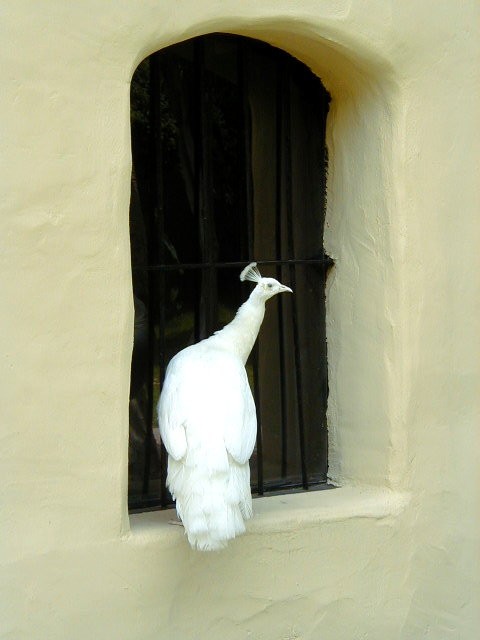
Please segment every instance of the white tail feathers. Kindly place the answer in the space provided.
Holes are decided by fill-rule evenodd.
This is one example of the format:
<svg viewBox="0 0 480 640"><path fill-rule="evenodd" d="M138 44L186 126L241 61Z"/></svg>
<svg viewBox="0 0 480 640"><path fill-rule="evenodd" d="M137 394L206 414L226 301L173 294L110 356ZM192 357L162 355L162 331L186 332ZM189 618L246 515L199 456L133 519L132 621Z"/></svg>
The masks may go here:
<svg viewBox="0 0 480 640"><path fill-rule="evenodd" d="M258 283L262 277L257 267L257 262L253 262L246 267L242 270L240 276L240 280L243 281L247 280L253 282Z"/></svg>
<svg viewBox="0 0 480 640"><path fill-rule="evenodd" d="M209 474L203 469L196 466L187 466L170 458L167 481L167 485L176 501L177 512L182 521L191 546L202 551L212 551L224 548L229 540L245 532L244 520L252 517L252 502L250 490L250 470L248 464L240 465L230 458L230 470Z"/></svg>

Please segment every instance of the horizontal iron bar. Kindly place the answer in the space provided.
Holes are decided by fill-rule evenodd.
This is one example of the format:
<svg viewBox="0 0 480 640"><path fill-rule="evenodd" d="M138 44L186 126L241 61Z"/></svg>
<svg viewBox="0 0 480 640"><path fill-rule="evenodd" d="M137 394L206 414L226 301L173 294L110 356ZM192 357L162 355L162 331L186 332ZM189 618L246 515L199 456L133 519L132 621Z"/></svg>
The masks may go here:
<svg viewBox="0 0 480 640"><path fill-rule="evenodd" d="M236 262L213 262L203 263L167 264L147 266L135 266L132 268L136 270L153 271L169 271L195 269L220 268L236 268L245 266L249 263L245 261L240 261ZM332 258L326 256L325 258L315 259L260 260L257 261L257 265L269 266L270 265L300 265L305 264L333 266L334 262Z"/></svg>

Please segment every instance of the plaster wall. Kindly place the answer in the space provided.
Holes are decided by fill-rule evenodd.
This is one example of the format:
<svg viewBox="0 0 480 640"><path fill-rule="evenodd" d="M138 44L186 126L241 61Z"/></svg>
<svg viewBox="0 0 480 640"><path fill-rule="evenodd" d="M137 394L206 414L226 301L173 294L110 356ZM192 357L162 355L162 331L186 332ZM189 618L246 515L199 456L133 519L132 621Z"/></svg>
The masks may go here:
<svg viewBox="0 0 480 640"><path fill-rule="evenodd" d="M0 637L14 640L157 639L414 639L419 638L473 640L479 631L480 534L478 452L480 371L479 202L479 4L473 1L314 0L229 0L47 1L1 0L0 122L1 132L0 272L1 290L1 482ZM129 83L136 65L152 52L180 40L216 30L258 37L292 53L316 71L333 97L327 132L330 157L326 247L337 263L328 285L330 475L338 490L255 500L256 515L247 534L216 555L190 551L179 528L169 526L166 512L127 516L128 391L133 330L128 219L130 178Z"/></svg>

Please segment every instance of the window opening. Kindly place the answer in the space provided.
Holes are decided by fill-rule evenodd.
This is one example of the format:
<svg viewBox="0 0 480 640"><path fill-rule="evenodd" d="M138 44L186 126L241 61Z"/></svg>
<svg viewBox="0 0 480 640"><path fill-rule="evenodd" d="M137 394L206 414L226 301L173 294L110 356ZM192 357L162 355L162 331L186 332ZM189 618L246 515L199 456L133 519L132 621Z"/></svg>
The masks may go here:
<svg viewBox="0 0 480 640"><path fill-rule="evenodd" d="M277 491L306 489L326 482L327 464L326 402L328 397L325 325L325 277L331 261L323 252L326 165L325 124L330 96L307 67L284 52L255 40L215 33L175 45L150 56L139 65L132 80L131 103L133 171L130 216L135 328L130 395L129 508L167 507L173 502L165 487L167 456L159 438L155 411L167 363L180 349L209 335L230 321L251 290L237 278L248 261L257 260L263 275L275 277L293 287L294 295L284 300L280 295L269 302L258 341L246 366L257 407L258 426L257 443L251 462L252 492L260 495Z"/></svg>

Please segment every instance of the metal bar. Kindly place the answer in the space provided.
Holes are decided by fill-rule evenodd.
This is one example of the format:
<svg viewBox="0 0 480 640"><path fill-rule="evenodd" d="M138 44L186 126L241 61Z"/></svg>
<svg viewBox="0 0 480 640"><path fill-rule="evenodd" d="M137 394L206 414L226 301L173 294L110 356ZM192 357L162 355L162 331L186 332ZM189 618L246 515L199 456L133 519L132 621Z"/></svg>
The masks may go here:
<svg viewBox="0 0 480 640"><path fill-rule="evenodd" d="M203 102L201 99L203 75L201 61L203 58L203 41L197 39L193 45L193 93L196 106L192 135L193 139L193 144L194 206L194 217L198 232L199 253L201 257L203 253L203 242L201 206L202 208L201 195L202 169L202 113ZM202 274L198 274L197 280L194 315L194 326L195 340L197 341L203 338L203 325L202 314L203 310L201 302L202 298Z"/></svg>
<svg viewBox="0 0 480 640"><path fill-rule="evenodd" d="M276 156L275 160L276 172L276 190L275 197L276 219L275 219L277 279L281 280L282 237L283 171L284 167L283 156L283 83L284 65L282 59L278 59L276 72ZM287 473L288 451L287 404L287 394L285 356L285 332L283 314L283 300L279 297L278 304L279 361L280 365L280 397L282 446L281 451L281 474L284 478Z"/></svg>
<svg viewBox="0 0 480 640"><path fill-rule="evenodd" d="M298 435L299 441L302 483L304 488L308 490L308 479L306 459L305 430L303 404L303 391L302 368L300 353L300 341L298 321L298 311L296 297L290 300L292 305L292 320L295 372L297 403ZM291 122L290 87L290 76L287 77L284 93L285 145L285 159L287 167L285 174L285 203L287 223L287 237L288 253L291 257L295 254L293 220L293 196L292 173ZM289 269L291 286L295 291L296 279L296 268L295 264L290 264Z"/></svg>
<svg viewBox="0 0 480 640"><path fill-rule="evenodd" d="M195 94L195 103L198 107L195 144L196 150L197 175L198 179L197 186L198 214L200 255L203 263L210 265L215 263L215 224L212 198L213 186L211 125L210 127L212 91L207 85L206 77L205 47L209 40L198 39L194 44ZM217 294L216 273L213 266L209 266L201 273L199 333L199 339L203 339L212 333L216 325L217 307Z"/></svg>
<svg viewBox="0 0 480 640"><path fill-rule="evenodd" d="M147 393L147 403L145 419L144 461L142 488L142 494L147 494L149 490L150 480L150 466L152 450L152 440L153 436L152 432L153 410L153 352L154 332L153 323L149 317L149 355L148 370Z"/></svg>
<svg viewBox="0 0 480 640"><path fill-rule="evenodd" d="M149 278L148 320L149 348L147 394L147 406L145 420L144 463L142 489L142 494L147 496L150 486L150 473L153 438L152 428L154 411L153 406L154 357L156 343L155 326L155 315L157 308L156 288L154 284L154 274L150 273ZM159 158L158 147L160 139L160 128L157 124L157 119L159 114L158 55L153 55L150 60L150 118L152 135L152 174L154 187L153 192L153 206L155 210L158 205L158 188ZM149 218L147 241L148 261L159 258L155 225L155 214Z"/></svg>
<svg viewBox="0 0 480 640"><path fill-rule="evenodd" d="M259 378L259 354L258 343L257 341L252 352L252 362L254 374L254 397L257 410L257 437L256 448L257 470L257 491L259 495L263 495L264 491L264 471L263 448L263 437L261 411L261 402Z"/></svg>
<svg viewBox="0 0 480 640"><path fill-rule="evenodd" d="M154 66L153 72L155 102L154 109L150 110L154 113L155 126L151 128L154 132L155 144L155 183L156 207L155 205L157 241L156 245L158 258L161 263L165 263L165 201L163 167L162 157L163 153L162 133L160 109L162 70L159 56L153 56ZM158 345L157 352L158 356L159 378L158 382L161 390L166 368L166 337L165 333L166 325L165 309L166 293L166 272L158 272L157 286L154 285L153 290L156 290L157 302L156 308L158 325L158 333L156 337ZM160 464L160 498L162 505L168 503L169 499L166 487L167 463L167 452L162 444L159 448ZM156 418L155 408L152 403L152 429ZM162 57L166 65L170 64L169 58Z"/></svg>
<svg viewBox="0 0 480 640"><path fill-rule="evenodd" d="M244 144L245 202L247 225L247 241L248 259L252 262L254 253L255 226L254 211L254 190L252 164L252 126L250 110L249 91L247 76L245 72L247 65L246 61L245 40L239 40L239 46L238 51L239 59L238 68L240 93L242 97L242 124Z"/></svg>
<svg viewBox="0 0 480 640"><path fill-rule="evenodd" d="M238 69L239 87L242 98L242 125L244 145L244 175L245 183L244 194L247 225L247 247L248 259L252 260L254 253L255 228L253 186L252 155L252 148L251 143L252 137L247 75L246 77L245 41L239 40L237 52L238 58ZM254 385L253 393L257 410L257 436L256 449L257 471L257 493L263 496L264 490L263 438L261 410L261 400L259 378L259 343L256 341L251 354L251 360L253 369Z"/></svg>
<svg viewBox="0 0 480 640"><path fill-rule="evenodd" d="M145 266L134 266L133 270L162 271L169 271L201 269L216 268L243 268L248 264L244 261L233 261L231 262L220 262L188 263L164 264ZM300 265L304 264L311 265L324 265L327 269L334 265L334 260L327 255L323 258L305 259L289 259L267 260L257 260L257 265L262 266L293 265Z"/></svg>

